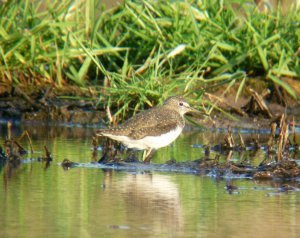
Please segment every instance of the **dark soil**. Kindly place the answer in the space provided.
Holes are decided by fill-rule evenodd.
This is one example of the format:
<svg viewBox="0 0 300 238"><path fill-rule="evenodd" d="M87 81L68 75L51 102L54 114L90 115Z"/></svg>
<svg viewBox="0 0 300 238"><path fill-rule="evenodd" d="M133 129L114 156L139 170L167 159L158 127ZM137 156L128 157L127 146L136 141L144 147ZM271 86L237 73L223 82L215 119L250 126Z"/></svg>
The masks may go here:
<svg viewBox="0 0 300 238"><path fill-rule="evenodd" d="M70 86L62 88L57 88L50 85L36 88L31 88L19 86L13 87L6 85L2 85L0 91L0 118L4 119L14 119L22 121L50 121L60 123L68 123L93 124L102 122L105 117L105 112L96 106L97 102L97 96L93 93L92 89L82 89L78 87L72 87Z"/></svg>
<svg viewBox="0 0 300 238"><path fill-rule="evenodd" d="M284 99L285 105L277 101L264 91L249 89L250 93L242 95L236 103L232 90L222 97L222 90L206 93L203 99L215 104L226 113L221 113L215 109L206 120L191 117L192 121L202 126L221 128L228 128L228 133L224 140L224 144L216 145L209 145L205 152L205 156L195 161L179 162L172 160L164 164L145 164L139 161L133 156L127 156L125 160L119 160L116 152L119 148L112 149L104 146L101 159L97 162L82 164L74 163L67 159L62 162L62 166L66 169L76 167L93 166L105 169L164 171L200 174L209 174L215 177L237 176L258 179L300 179L300 170L296 161L298 157L299 146L296 141L295 126L299 125L296 117L300 114L299 102L288 98ZM97 107L97 100L98 96L93 88L85 89L74 87L57 88L50 85L36 88L14 87L3 85L0 89L0 119L17 119L23 121L49 121L61 123L74 123L87 124L104 123L106 116L104 109ZM236 163L228 159L220 163L219 157L212 158L208 156L211 149L229 156L234 151L244 151L250 146L254 152L262 147L254 143L245 146L242 137L239 144L234 144L230 128L235 127L251 129L271 129L271 124L279 129L279 134L271 133L267 147L266 158L257 166L250 165L240 162ZM16 139L8 137L2 150L0 146L0 160L2 164L6 163L14 168L22 162L21 156L24 150ZM50 151L45 146L45 156L35 160L40 161L46 161L46 168L51 163L52 159ZM96 155L98 142L93 139L93 147ZM293 132L293 136L289 138L289 127Z"/></svg>
<svg viewBox="0 0 300 238"><path fill-rule="evenodd" d="M49 121L57 123L92 124L104 124L107 119L105 108L97 105L99 95L94 88L82 88L74 86L56 87L52 85L22 86L23 85L15 86L3 83L0 87L0 119L14 119L22 121ZM219 109L214 109L208 118L197 118L191 117L192 120L201 126L219 128L236 127L248 129L254 129L269 128L272 121L276 121L285 112L288 120L292 122L292 118L300 116L300 101L294 100L278 90L273 89L275 93L265 93L266 85L258 85L254 83L242 94L236 102L235 97L237 88L233 88L223 95L224 88L220 88L216 91L206 93L203 97L205 106L205 101L215 105L228 114L221 113ZM265 104L266 107L260 107L259 104ZM248 93L252 89L254 93ZM256 92L258 98L254 98Z"/></svg>

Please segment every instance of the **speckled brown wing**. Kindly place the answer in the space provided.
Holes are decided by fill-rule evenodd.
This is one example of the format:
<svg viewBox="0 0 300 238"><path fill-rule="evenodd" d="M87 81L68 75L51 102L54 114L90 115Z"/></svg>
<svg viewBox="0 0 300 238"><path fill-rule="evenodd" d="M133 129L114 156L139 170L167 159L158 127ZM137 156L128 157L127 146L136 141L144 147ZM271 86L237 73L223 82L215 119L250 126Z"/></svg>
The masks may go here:
<svg viewBox="0 0 300 238"><path fill-rule="evenodd" d="M158 136L162 134L164 134L170 131L175 129L177 126L176 120L171 122L169 121L166 125L166 123L157 124L157 125L154 131L152 127L145 127L132 130L130 134L129 133L129 137L136 140L141 139L147 136Z"/></svg>
<svg viewBox="0 0 300 238"><path fill-rule="evenodd" d="M127 135L133 139L141 139L147 136L157 136L168 132L175 128L179 125L183 127L184 125L184 120L178 112L164 108L160 108L156 108L143 112L145 113L138 114L123 124L122 127L131 127L131 132Z"/></svg>
<svg viewBox="0 0 300 238"><path fill-rule="evenodd" d="M122 135L127 136L129 135L131 131L130 132L130 128L118 127L114 128L108 128L97 130L96 134L99 136L117 135Z"/></svg>
<svg viewBox="0 0 300 238"><path fill-rule="evenodd" d="M113 128L97 130L97 135L108 135L106 134L128 136L133 139L141 139L148 135L149 136L156 136L161 134L166 133L175 128L179 125L183 127L184 125L184 120L179 113L175 111L168 108L163 107L159 107L151 109L142 112L134 116L117 127Z"/></svg>
<svg viewBox="0 0 300 238"><path fill-rule="evenodd" d="M150 109L146 111L144 111L142 112L137 114L123 123L123 124L116 126L118 127L111 128L101 129L96 132L99 135L108 135L106 134L116 135L129 136L132 132L134 130L143 126L142 124L143 124L146 119L147 118L151 117L151 113L150 112L154 109Z"/></svg>

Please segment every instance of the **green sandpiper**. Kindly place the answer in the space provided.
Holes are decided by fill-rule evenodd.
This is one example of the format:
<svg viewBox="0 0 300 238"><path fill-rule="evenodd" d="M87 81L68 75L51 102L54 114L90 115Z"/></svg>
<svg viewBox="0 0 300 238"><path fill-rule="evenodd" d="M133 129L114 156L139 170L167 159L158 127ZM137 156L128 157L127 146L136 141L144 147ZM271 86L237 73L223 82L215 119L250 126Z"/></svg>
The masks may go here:
<svg viewBox="0 0 300 238"><path fill-rule="evenodd" d="M182 96L172 96L167 99L164 104L141 112L137 114L120 125L114 128L101 129L96 132L96 136L104 136L122 143L129 148L134 148L140 150L144 150L143 161L146 163L150 162L152 156L157 149L164 147L172 143L181 133L185 125L184 115L189 112L199 112L196 109L192 108Z"/></svg>

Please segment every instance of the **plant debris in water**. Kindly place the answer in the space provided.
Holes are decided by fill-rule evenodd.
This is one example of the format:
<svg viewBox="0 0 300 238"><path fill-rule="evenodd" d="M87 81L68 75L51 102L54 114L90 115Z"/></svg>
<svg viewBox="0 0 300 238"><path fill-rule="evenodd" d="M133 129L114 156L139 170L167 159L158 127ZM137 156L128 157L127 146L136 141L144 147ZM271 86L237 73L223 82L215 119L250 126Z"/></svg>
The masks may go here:
<svg viewBox="0 0 300 238"><path fill-rule="evenodd" d="M217 178L250 178L262 180L271 179L300 179L300 168L296 160L299 150L299 146L296 141L295 122L288 123L284 113L277 122L272 123L271 127L271 131L266 145L260 145L256 139L249 142L245 142L241 134L238 134L239 138L239 144L234 141L231 128L229 127L224 138L224 142L216 145L201 145L204 149L204 157L193 161L178 162L174 159L168 161L164 164L144 164L138 160L135 151L128 151L120 144L107 139L102 147L102 156L98 160L98 141L93 137L93 159L98 162L84 163L76 163L66 158L61 164L64 169L68 169L76 167L95 167L107 169L111 169L133 171L155 171L174 172L189 173L207 175ZM25 136L29 139L32 153L33 150L29 133L25 131L19 139L12 137L11 129L12 124L8 121L8 134L3 147L0 147L0 156L1 164L9 167L8 171L19 166L22 163L24 154L28 152L22 147L20 142ZM261 150L265 150L265 158L256 166L242 160L232 160L232 154L235 152L241 153L247 150L254 152ZM46 169L50 164L52 158L51 153L45 145L45 156L33 160L46 162ZM237 190L229 184L226 189L230 193ZM220 159L221 155L226 155L227 159L224 161ZM213 158L211 154L215 154Z"/></svg>
<svg viewBox="0 0 300 238"><path fill-rule="evenodd" d="M135 112L162 102L167 97L177 92L191 96L196 102L201 102L204 90L211 93L221 87L222 93L227 92L234 86L237 100L253 80L257 86L264 82L264 88L272 89L271 96L282 101L288 95L295 100L299 99L299 29L300 15L297 3L284 15L278 6L278 11L261 12L257 6L249 1L230 0L226 1L211 0L207 1L157 1L153 0L135 1L124 1L113 8L105 10L100 7L101 1L48 1L11 1L1 1L0 16L1 27L0 36L1 53L0 62L0 108L6 108L10 115L16 114L20 116L24 110L16 110L11 105L11 100L16 100L13 95L18 95L35 111L47 108L48 98L53 93L52 88L70 87L75 85L91 93L86 101L94 100L97 104L111 112L113 118L123 118L130 112ZM55 104L48 113L41 114L37 119L56 118L67 121L74 120L73 114L68 112L69 107L57 108ZM23 86L36 89L47 88L33 97L29 92L23 90ZM66 93L63 97L80 101L82 97ZM14 89L6 91L7 85ZM240 110L236 110L237 113L246 114ZM33 115L26 115L29 120ZM269 111L264 112L270 116Z"/></svg>
<svg viewBox="0 0 300 238"><path fill-rule="evenodd" d="M23 160L24 155L28 154L28 152L20 145L20 141L26 136L28 139L30 144L31 152L32 154L33 152L33 148L30 136L28 132L24 131L22 135L18 138L14 138L12 135L12 123L8 121L7 125L8 129L8 135L3 145L4 149L0 146L0 166L5 166L5 168L6 174L9 178L12 172L12 171L19 167ZM32 160L38 161L45 162L45 166L46 170L50 165L50 162L53 160L50 152L47 147L48 146L44 146L45 153L45 157L39 157L35 159L33 157Z"/></svg>
<svg viewBox="0 0 300 238"><path fill-rule="evenodd" d="M296 157L298 153L299 147L296 141L295 128L295 122L291 126L291 137L289 134L289 125L284 114L280 118L278 126L275 122L271 125L271 132L266 146L260 145L258 141L254 140L247 144L239 133L240 142L235 144L230 126L222 144L214 145L204 145L205 154L203 158L194 161L178 162L173 159L163 164L152 164L148 165L140 162L133 151L129 151L129 155L124 157L124 147L114 141L107 139L102 147L102 156L98 162L94 162L90 164L86 164L74 163L70 161L63 161L62 166L72 167L93 166L103 168L110 168L122 170L142 170L165 171L171 171L187 173L206 174L215 177L232 177L262 179L294 179L300 177L300 168L296 161ZM256 166L240 161L234 162L231 158L234 151L242 152L248 150L254 152L263 149L266 151L264 159ZM220 156L224 153L227 157L226 161L220 161ZM213 159L211 157L211 150L218 152ZM97 153L97 148L94 140L94 153ZM279 133L275 134L277 130ZM232 188L227 188L231 190Z"/></svg>

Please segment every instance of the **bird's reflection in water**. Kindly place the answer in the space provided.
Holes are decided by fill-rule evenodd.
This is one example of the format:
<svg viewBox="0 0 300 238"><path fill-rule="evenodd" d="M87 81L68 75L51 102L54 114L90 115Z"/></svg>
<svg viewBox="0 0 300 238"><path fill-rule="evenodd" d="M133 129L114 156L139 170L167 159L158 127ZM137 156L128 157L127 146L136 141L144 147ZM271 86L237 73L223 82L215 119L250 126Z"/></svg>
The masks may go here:
<svg viewBox="0 0 300 238"><path fill-rule="evenodd" d="M152 234L160 234L164 233L172 236L173 237L179 235L183 225L183 221L181 204L179 192L177 185L173 182L170 179L167 175L151 174L129 174L123 178L120 185L122 197L124 198L127 215L128 220L137 219L137 218L142 220L143 228L151 230Z"/></svg>

